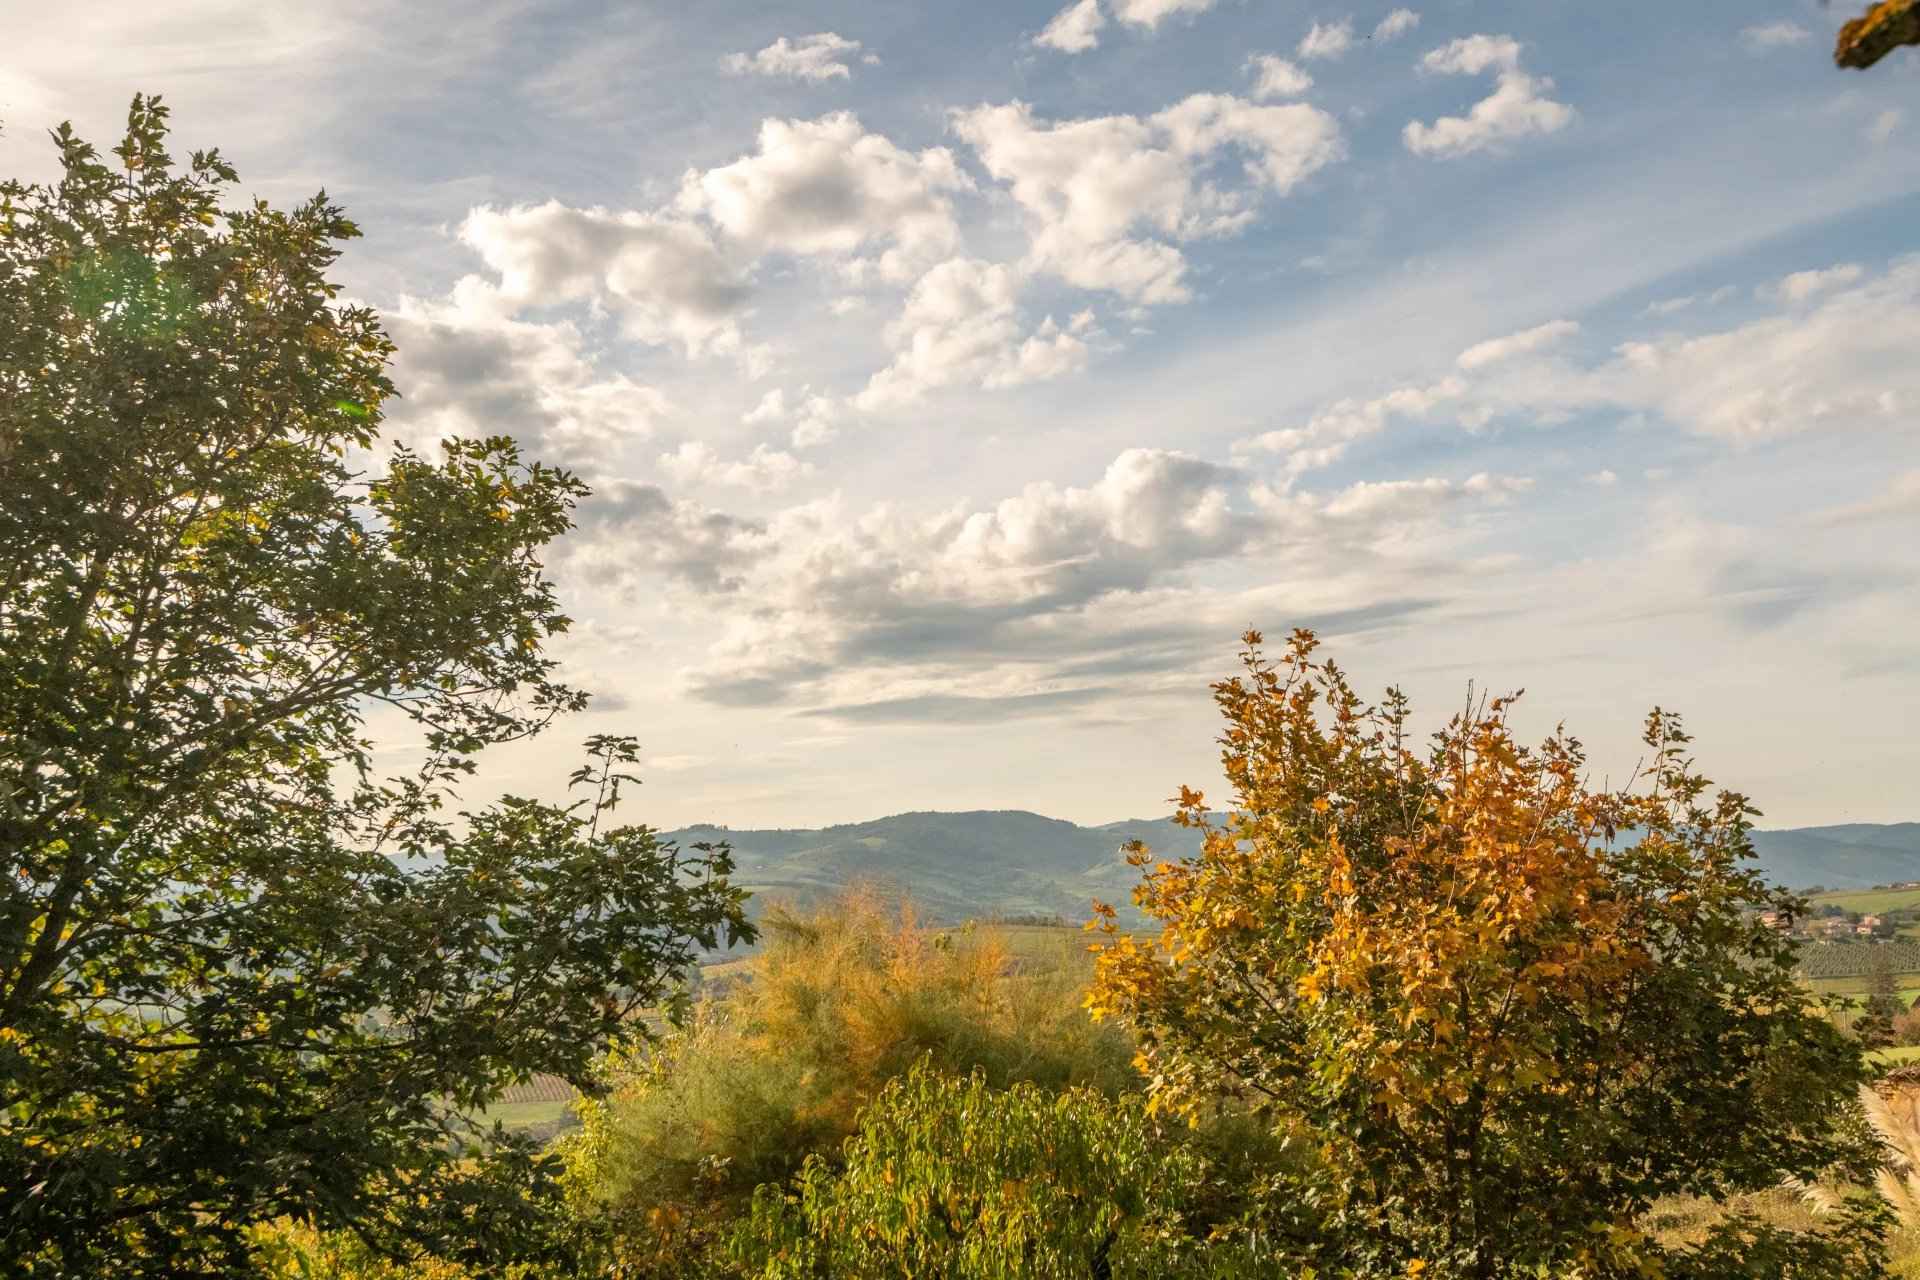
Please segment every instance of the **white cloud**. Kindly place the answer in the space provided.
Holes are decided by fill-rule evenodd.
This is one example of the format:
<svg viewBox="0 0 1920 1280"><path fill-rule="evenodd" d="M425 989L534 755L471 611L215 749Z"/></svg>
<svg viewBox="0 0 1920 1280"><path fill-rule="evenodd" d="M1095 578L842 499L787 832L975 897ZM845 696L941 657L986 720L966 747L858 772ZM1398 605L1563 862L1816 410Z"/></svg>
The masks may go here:
<svg viewBox="0 0 1920 1280"><path fill-rule="evenodd" d="M785 389L775 389L764 394L756 406L742 417L743 424L764 427L792 423L791 440L793 448L809 448L828 442L837 434L835 426L839 406L831 397L812 393L810 386L803 385L793 398L791 407Z"/></svg>
<svg viewBox="0 0 1920 1280"><path fill-rule="evenodd" d="M677 204L682 213L706 215L726 234L755 252L842 255L857 274L871 271L890 281L909 279L917 267L948 254L958 239L949 193L972 185L944 146L911 153L881 135L867 132L851 112L836 112L811 121L767 119L760 126L756 151L730 164L685 175ZM889 246L876 257L861 259L853 255L884 244Z"/></svg>
<svg viewBox="0 0 1920 1280"><path fill-rule="evenodd" d="M602 585L629 585L651 574L701 595L730 595L740 591L754 566L765 561L776 548L765 521L744 518L689 500L671 498L657 486L617 480L601 484L574 512L579 531L558 546L558 563L568 571Z"/></svg>
<svg viewBox="0 0 1920 1280"><path fill-rule="evenodd" d="M810 448L830 442L837 436L836 422L839 409L837 401L825 396L811 395L801 403L791 435L792 447L797 448Z"/></svg>
<svg viewBox="0 0 1920 1280"><path fill-rule="evenodd" d="M1905 118L1904 112L1897 108L1890 108L1880 112L1869 125L1866 132L1868 139L1877 146L1887 143L1901 126Z"/></svg>
<svg viewBox="0 0 1920 1280"><path fill-rule="evenodd" d="M799 460L789 453L771 449L765 444L757 445L745 458L725 462L708 445L699 441L686 441L675 452L659 454L658 463L681 488L704 488L718 485L742 488L758 494L776 493L788 488L794 481L811 475L814 470L812 464Z"/></svg>
<svg viewBox="0 0 1920 1280"><path fill-rule="evenodd" d="M577 300L612 301L630 335L655 345L676 344L690 355L741 350L739 323L749 296L748 287L702 227L689 221L657 214L572 207L553 202L498 210L486 205L471 210L459 229L460 239L477 252L500 278L497 291L504 306L543 307Z"/></svg>
<svg viewBox="0 0 1920 1280"><path fill-rule="evenodd" d="M1478 343L1463 351L1457 361L1459 369L1471 371L1522 354L1541 349L1579 331L1579 323L1569 320L1555 320L1524 331Z"/></svg>
<svg viewBox="0 0 1920 1280"><path fill-rule="evenodd" d="M850 79L850 70L846 62L862 48L861 41L844 38L833 32L822 32L791 39L782 36L755 54L733 53L722 60L723 66L732 73L794 78L818 83L833 79ZM868 55L863 61L870 63L878 60Z"/></svg>
<svg viewBox="0 0 1920 1280"><path fill-rule="evenodd" d="M1894 477L1883 491L1859 502L1832 509L1821 514L1819 523L1833 525L1906 517L1920 518L1920 470L1912 470Z"/></svg>
<svg viewBox="0 0 1920 1280"><path fill-rule="evenodd" d="M1412 153L1440 157L1468 154L1510 139L1555 132L1567 126L1575 116L1572 108L1545 96L1554 88L1551 79L1529 75L1519 68L1521 45L1510 36L1480 35L1461 38L1428 53L1420 64L1425 71L1441 74L1479 75L1491 70L1497 72L1495 92L1474 104L1466 116L1442 117L1429 124L1411 120L1403 130L1403 143Z"/></svg>
<svg viewBox="0 0 1920 1280"><path fill-rule="evenodd" d="M1615 360L1598 370L1588 391L1597 401L1656 413L1689 431L1736 441L1900 422L1920 404L1920 364L1910 357L1920 340L1920 259L1908 259L1880 279L1833 293L1818 304L1716 333L1622 344Z"/></svg>
<svg viewBox="0 0 1920 1280"><path fill-rule="evenodd" d="M1690 294L1651 302L1643 309L1643 314L1654 315L1669 315L1691 308L1697 304L1708 305L1717 305L1731 299L1739 292L1736 287L1729 285L1718 288L1707 294Z"/></svg>
<svg viewBox="0 0 1920 1280"><path fill-rule="evenodd" d="M1776 299L1788 303L1799 303L1831 290L1855 283L1863 276L1863 269L1859 264L1843 263L1829 268L1804 270L1790 274L1776 282L1756 288L1756 297Z"/></svg>
<svg viewBox="0 0 1920 1280"><path fill-rule="evenodd" d="M1289 478L1338 462L1352 443L1385 430L1395 418L1426 419L1445 403L1459 399L1468 387L1460 378L1449 377L1431 385L1402 387L1368 400L1343 399L1312 416L1304 426L1279 429L1233 443L1233 455L1242 459L1266 453L1284 456L1283 476Z"/></svg>
<svg viewBox="0 0 1920 1280"><path fill-rule="evenodd" d="M1607 488L1615 486L1618 479L1617 475L1612 469L1602 469L1588 475L1584 478L1587 483L1596 487Z"/></svg>
<svg viewBox="0 0 1920 1280"><path fill-rule="evenodd" d="M1734 327L1688 335L1668 334L1620 343L1609 358L1588 366L1551 352L1552 342L1577 330L1572 321L1560 321L1470 348L1459 363L1468 376L1454 375L1432 385L1403 387L1371 400L1344 399L1313 415L1305 425L1265 433L1234 444L1235 457L1282 456L1281 477L1295 477L1339 460L1351 443L1384 430L1395 421L1452 422L1473 431L1498 418L1552 427L1595 412L1666 424L1686 433L1740 443L1815 431L1900 430L1910 426L1920 405L1920 365L1910 355L1920 344L1920 254L1899 260L1882 276L1836 282L1797 301L1775 289L1781 311Z"/></svg>
<svg viewBox="0 0 1920 1280"><path fill-rule="evenodd" d="M1811 33L1799 24L1788 21L1777 21L1770 23L1748 26L1740 32L1740 38L1750 51L1759 52L1803 42L1811 38Z"/></svg>
<svg viewBox="0 0 1920 1280"><path fill-rule="evenodd" d="M1035 666L1072 678L1087 654L1081 636L1092 626L1106 636L1108 658L1124 665L1137 656L1121 648L1146 607L1164 604L1174 615L1143 636L1163 653L1169 641L1190 645L1199 634L1192 595L1177 589L1189 569L1249 554L1280 559L1315 585L1306 595L1324 597L1331 583L1365 609L1394 578L1424 575L1429 591L1436 571L1427 560L1448 534L1447 513L1464 503L1497 505L1529 485L1525 478L1480 473L1459 482L1438 478L1361 484L1323 494L1280 490L1229 468L1177 451L1140 448L1120 452L1097 481L1083 488L1033 482L991 506L915 515L885 503L857 512L835 497L781 511L743 535L731 526L683 538L663 571L724 598L715 611L724 630L704 665L689 673L688 689L697 699L738 705L863 703L933 692L1002 693L1007 679L1031 681ZM736 598L756 601L751 611L727 607ZM702 554L717 545L723 563ZM670 532L680 526L655 512Z"/></svg>
<svg viewBox="0 0 1920 1280"><path fill-rule="evenodd" d="M1386 517L1402 518L1471 496L1483 497L1498 501L1531 489L1531 478L1502 476L1479 472L1460 483L1437 477L1414 480L1375 481L1356 483L1319 503L1319 509L1324 515L1340 521L1377 520Z"/></svg>
<svg viewBox="0 0 1920 1280"><path fill-rule="evenodd" d="M1308 91L1313 85L1313 78L1295 63L1274 54L1252 55L1245 64L1246 70L1255 73L1255 82L1251 95L1255 101L1266 101L1274 98L1298 96Z"/></svg>
<svg viewBox="0 0 1920 1280"><path fill-rule="evenodd" d="M1098 32L1106 25L1106 19L1098 0L1076 0L1057 13L1033 41L1036 46L1049 47L1068 54L1084 52L1097 47L1099 42Z"/></svg>
<svg viewBox="0 0 1920 1280"><path fill-rule="evenodd" d="M747 425L757 425L778 421L786 415L787 411L784 390L777 388L765 393L754 409L743 415L741 421Z"/></svg>
<svg viewBox="0 0 1920 1280"><path fill-rule="evenodd" d="M1859 278L1843 273L1796 297L1798 290L1777 288L1768 292L1782 310L1731 328L1688 335L1673 334L1620 343L1611 359L1590 368L1551 358L1492 369L1461 400L1485 413L1517 415L1551 423L1583 410L1608 410L1648 416L1701 436L1741 443L1808 432L1900 428L1920 405L1920 365L1910 355L1920 344L1920 257L1908 257L1877 278Z"/></svg>
<svg viewBox="0 0 1920 1280"><path fill-rule="evenodd" d="M1388 41L1410 32L1419 26L1421 19L1420 13L1407 8L1397 8L1390 13L1374 28L1373 37L1376 41Z"/></svg>
<svg viewBox="0 0 1920 1280"><path fill-rule="evenodd" d="M886 409L909 403L933 389L963 382L992 389L1060 376L1083 368L1087 354L1086 343L1048 318L1024 340L1019 332L1018 301L1022 283L1016 267L957 257L936 266L914 285L900 317L887 329L895 355L890 365L874 375L854 404L864 410Z"/></svg>
<svg viewBox="0 0 1920 1280"><path fill-rule="evenodd" d="M647 437L672 408L664 394L621 373L607 371L586 354L578 328L567 322L536 323L508 318L483 282L469 276L445 303L404 298L383 313L383 322L399 348L391 374L402 396L387 406L387 427L392 440L426 451L442 439L506 434L521 440L531 456L577 469L605 466L624 442Z"/></svg>
<svg viewBox="0 0 1920 1280"><path fill-rule="evenodd" d="M1354 45L1354 31L1351 19L1343 19L1336 23L1321 24L1316 22L1298 44L1296 51L1299 56L1305 59L1339 59Z"/></svg>
<svg viewBox="0 0 1920 1280"><path fill-rule="evenodd" d="M1306 177L1345 154L1338 126L1328 114L1305 104L1262 106L1226 95L1195 95L1151 117L1111 116L1052 123L1037 120L1024 102L955 112L954 127L1027 214L1032 235L1030 263L1081 288L1110 291L1144 304L1184 301L1190 295L1184 282L1185 258L1171 243L1135 234L1150 230L1175 241L1234 233L1250 223L1265 190L1285 194ZM1203 175L1201 167L1229 149L1242 156L1246 187L1225 190Z"/></svg>
<svg viewBox="0 0 1920 1280"><path fill-rule="evenodd" d="M1490 69L1509 71L1517 70L1521 48L1520 43L1510 36L1477 35L1459 38L1426 54L1420 63L1423 69L1432 73L1478 75Z"/></svg>
<svg viewBox="0 0 1920 1280"><path fill-rule="evenodd" d="M1124 23L1153 29L1161 22L1174 15L1185 13L1199 14L1211 9L1217 0L1112 0L1112 7L1116 17Z"/></svg>

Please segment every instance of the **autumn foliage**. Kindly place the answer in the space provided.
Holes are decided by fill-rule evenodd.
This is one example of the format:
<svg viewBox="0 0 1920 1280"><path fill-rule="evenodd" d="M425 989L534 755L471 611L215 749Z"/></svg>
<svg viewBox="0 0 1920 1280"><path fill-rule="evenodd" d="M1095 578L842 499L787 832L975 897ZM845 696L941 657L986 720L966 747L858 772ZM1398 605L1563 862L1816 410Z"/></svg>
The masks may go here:
<svg viewBox="0 0 1920 1280"><path fill-rule="evenodd" d="M1245 636L1244 675L1215 685L1234 811L1215 822L1201 793L1182 789L1180 823L1204 829L1202 853L1175 863L1132 852L1145 874L1134 899L1162 928L1152 939L1121 935L1107 907L1090 1010L1133 1027L1156 1106L1193 1114L1221 1095L1243 1097L1319 1145L1333 1217L1354 1233L1349 1262L1390 1274L1493 1276L1551 1266L1557 1274L1684 1274L1637 1225L1656 1197L1684 1193L1720 1198L1818 1172L1848 1154L1825 1121L1861 1080L1860 1058L1794 981L1792 944L1754 918L1795 904L1747 864L1750 806L1694 773L1679 718L1656 709L1647 719L1645 768L1622 790L1593 789L1580 742L1560 731L1532 750L1515 741L1512 698L1485 700L1454 717L1423 752L1411 741L1407 699L1391 689L1380 706L1365 705L1307 631L1296 631L1278 664L1264 658L1258 632Z"/></svg>

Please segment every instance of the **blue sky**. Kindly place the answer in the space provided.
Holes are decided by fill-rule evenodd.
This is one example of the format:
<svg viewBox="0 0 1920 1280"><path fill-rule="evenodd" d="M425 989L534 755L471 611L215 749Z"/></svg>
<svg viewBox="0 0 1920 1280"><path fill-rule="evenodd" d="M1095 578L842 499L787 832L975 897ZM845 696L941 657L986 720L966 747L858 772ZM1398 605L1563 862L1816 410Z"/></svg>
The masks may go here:
<svg viewBox="0 0 1920 1280"><path fill-rule="evenodd" d="M43 127L65 117L104 144L136 88L167 96L181 147L220 145L252 191L286 202L324 186L367 231L339 268L353 295L380 308L400 346L396 438L504 431L584 474L597 489L554 567L578 626L559 651L596 709L490 764L485 784L553 795L578 736L633 731L648 749L638 816L656 824L814 825L918 808L1028 808L1088 822L1154 813L1180 784L1219 788L1209 681L1232 673L1241 629L1314 625L1365 689L1399 681L1436 722L1468 687L1523 688L1530 727L1565 721L1616 779L1633 767L1638 721L1653 703L1686 712L1707 771L1753 795L1771 825L1915 818L1920 752L1920 59L1903 52L1866 75L1835 70L1828 51L1842 12L1809 2L1300 4L1275 0L1078 0L1071 4L292 4L189 1L11 14L12 57L0 71L0 160L23 177L47 172ZM396 766L414 749L398 726L378 725Z"/></svg>

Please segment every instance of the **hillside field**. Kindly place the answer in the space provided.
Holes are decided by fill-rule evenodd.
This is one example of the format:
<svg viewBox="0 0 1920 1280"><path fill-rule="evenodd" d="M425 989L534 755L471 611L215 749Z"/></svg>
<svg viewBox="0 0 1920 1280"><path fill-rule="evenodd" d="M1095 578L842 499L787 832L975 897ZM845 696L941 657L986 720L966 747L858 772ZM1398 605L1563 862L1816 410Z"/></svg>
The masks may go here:
<svg viewBox="0 0 1920 1280"><path fill-rule="evenodd" d="M1845 911L1872 914L1920 906L1920 888L1845 891L1824 893L1809 899L1811 903L1831 905Z"/></svg>

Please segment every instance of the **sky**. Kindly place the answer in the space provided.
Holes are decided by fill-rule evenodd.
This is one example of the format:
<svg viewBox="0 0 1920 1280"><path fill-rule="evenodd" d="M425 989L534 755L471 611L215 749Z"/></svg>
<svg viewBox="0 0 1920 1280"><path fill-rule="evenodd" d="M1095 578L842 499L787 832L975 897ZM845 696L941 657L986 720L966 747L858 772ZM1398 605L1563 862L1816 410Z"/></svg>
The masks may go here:
<svg viewBox="0 0 1920 1280"><path fill-rule="evenodd" d="M1650 706L1683 712L1705 773L1752 796L1767 826L1920 819L1920 58L1908 49L1865 74L1834 69L1829 50L1844 9L1806 0L1304 4L1286 0L590 3L580 0L298 5L262 0L97 1L80 10L11 5L0 83L0 163L10 177L52 173L45 128L64 119L105 147L136 90L172 105L176 151L219 146L251 194L288 204L324 188L364 229L335 271L351 297L379 309L398 347L390 433L418 449L448 435L509 434L594 487L549 563L575 627L553 650L593 707L489 758L474 787L556 798L588 733L634 733L645 750L631 817L654 825L815 826L919 809L1023 808L1087 823L1159 814L1183 783L1224 802L1210 684L1236 672L1241 632L1311 626L1364 693L1398 683L1433 728L1477 689L1525 690L1518 719L1532 737L1562 723L1589 746L1596 780L1626 777ZM384 762L403 769L419 748L398 724L374 720Z"/></svg>

